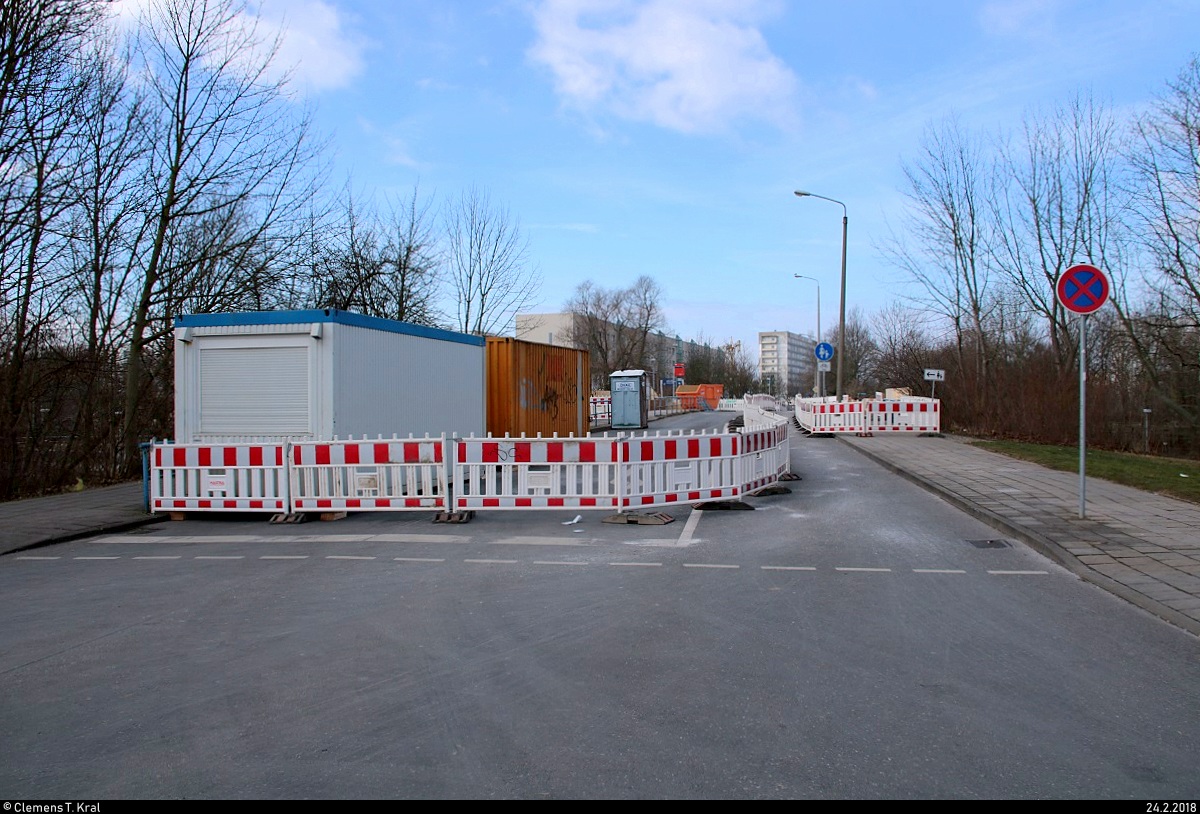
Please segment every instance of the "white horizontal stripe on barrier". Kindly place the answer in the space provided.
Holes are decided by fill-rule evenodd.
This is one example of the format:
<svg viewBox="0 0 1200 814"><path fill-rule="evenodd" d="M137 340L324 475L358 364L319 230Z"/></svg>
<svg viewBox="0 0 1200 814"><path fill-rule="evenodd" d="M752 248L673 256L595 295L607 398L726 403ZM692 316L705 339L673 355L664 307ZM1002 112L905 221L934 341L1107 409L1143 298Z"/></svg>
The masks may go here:
<svg viewBox="0 0 1200 814"><path fill-rule="evenodd" d="M913 397L900 400L871 400L855 402L843 402L815 399L796 400L796 419L805 430L820 433L911 433L915 434L940 432L940 400Z"/></svg>
<svg viewBox="0 0 1200 814"><path fill-rule="evenodd" d="M155 444L150 452L150 511L255 511L286 512L289 505L286 452L286 444Z"/></svg>
<svg viewBox="0 0 1200 814"><path fill-rule="evenodd" d="M544 438L488 438L456 439L452 481L455 489L454 505L457 510L482 509L576 508L614 508L618 506L618 439Z"/></svg>
<svg viewBox="0 0 1200 814"><path fill-rule="evenodd" d="M401 439L354 440L294 444L290 462L292 511L406 511L426 509L446 509L448 504L444 449L445 437L399 440Z"/></svg>

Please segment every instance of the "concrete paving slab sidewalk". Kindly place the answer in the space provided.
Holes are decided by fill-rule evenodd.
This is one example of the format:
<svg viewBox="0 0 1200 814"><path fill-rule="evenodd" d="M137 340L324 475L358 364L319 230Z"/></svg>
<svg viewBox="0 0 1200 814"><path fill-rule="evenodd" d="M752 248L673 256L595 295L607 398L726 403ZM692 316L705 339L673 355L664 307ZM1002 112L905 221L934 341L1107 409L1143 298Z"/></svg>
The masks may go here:
<svg viewBox="0 0 1200 814"><path fill-rule="evenodd" d="M160 521L164 517L147 514L144 510L142 482L138 481L99 488L29 499L0 503L0 554L64 541L102 532L122 530Z"/></svg>
<svg viewBox="0 0 1200 814"><path fill-rule="evenodd" d="M951 437L842 436L841 440L865 455L935 493L993 527L1049 556L1077 575L1194 634L1200 635L1200 505L1088 477L1084 520L1079 518L1079 474L1057 471L972 446L967 438Z"/></svg>

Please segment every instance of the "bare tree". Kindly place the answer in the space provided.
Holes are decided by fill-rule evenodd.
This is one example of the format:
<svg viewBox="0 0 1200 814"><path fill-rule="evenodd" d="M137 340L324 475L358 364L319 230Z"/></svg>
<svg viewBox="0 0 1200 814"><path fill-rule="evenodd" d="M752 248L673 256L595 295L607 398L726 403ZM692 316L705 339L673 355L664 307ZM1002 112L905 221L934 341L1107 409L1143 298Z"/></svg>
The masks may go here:
<svg viewBox="0 0 1200 814"><path fill-rule="evenodd" d="M653 335L665 331L665 318L661 303L663 295L660 286L649 276L641 276L629 287L622 289L606 289L589 280L579 285L565 309L572 315L572 329L567 341L588 350L594 380L602 385L612 371L625 369L647 368L650 355L667 356L653 348Z"/></svg>
<svg viewBox="0 0 1200 814"><path fill-rule="evenodd" d="M153 191L144 244L138 247L140 280L132 308L126 375L123 434L127 458L132 466L136 460L140 405L147 388L147 348L170 335L171 319L191 298L202 297L207 308L237 302L262 284L261 274L289 240L283 229L291 215L302 213L315 179L310 173L318 147L310 139L308 120L287 104L283 79L273 78L267 73L278 43L263 42L241 3L234 0L155 0L142 24L139 46L149 89L147 112L157 126L148 175ZM242 273L248 263L257 273Z"/></svg>
<svg viewBox="0 0 1200 814"><path fill-rule="evenodd" d="M994 307L993 270L989 261L989 241L992 229L987 203L991 192L989 181L992 168L979 140L964 131L956 118L926 129L919 158L904 167L910 209L903 223L908 239L894 238L883 248L888 258L921 286L919 301L944 318L953 329L959 370L971 372L977 405L986 402L991 357L986 326Z"/></svg>
<svg viewBox="0 0 1200 814"><path fill-rule="evenodd" d="M1142 227L1140 233L1151 264L1144 281L1150 297L1139 310L1118 302L1119 312L1154 394L1183 425L1182 431L1194 439L1200 426L1200 57L1194 57L1180 72L1154 107L1134 121L1134 136L1128 157L1134 172L1134 206Z"/></svg>
<svg viewBox="0 0 1200 814"><path fill-rule="evenodd" d="M444 213L447 242L445 259L448 283L456 299L456 326L460 331L482 335L496 333L510 328L518 311L527 309L534 302L541 283L540 275L530 262L528 241L518 223L504 207L493 204L488 192L472 187L447 204Z"/></svg>

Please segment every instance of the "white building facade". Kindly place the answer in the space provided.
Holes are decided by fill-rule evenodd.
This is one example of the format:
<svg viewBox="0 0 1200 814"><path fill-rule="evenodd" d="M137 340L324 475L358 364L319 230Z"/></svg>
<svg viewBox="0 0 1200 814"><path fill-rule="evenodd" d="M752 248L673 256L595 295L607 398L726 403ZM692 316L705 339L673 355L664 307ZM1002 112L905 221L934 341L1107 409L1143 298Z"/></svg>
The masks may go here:
<svg viewBox="0 0 1200 814"><path fill-rule="evenodd" d="M812 337L787 331L771 331L758 333L759 351L759 377L767 391L775 395L788 396L813 393L815 384L815 369L816 361L814 353L816 342Z"/></svg>

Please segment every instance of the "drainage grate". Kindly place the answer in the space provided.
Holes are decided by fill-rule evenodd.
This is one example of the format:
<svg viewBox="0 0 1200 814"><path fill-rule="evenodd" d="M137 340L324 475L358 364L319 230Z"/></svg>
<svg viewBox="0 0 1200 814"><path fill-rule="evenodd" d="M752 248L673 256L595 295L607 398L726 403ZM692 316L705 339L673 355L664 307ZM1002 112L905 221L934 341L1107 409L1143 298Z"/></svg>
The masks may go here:
<svg viewBox="0 0 1200 814"><path fill-rule="evenodd" d="M1010 547L1012 543L1003 539L985 539L983 540L970 540L966 541L976 548L985 549L997 549Z"/></svg>

